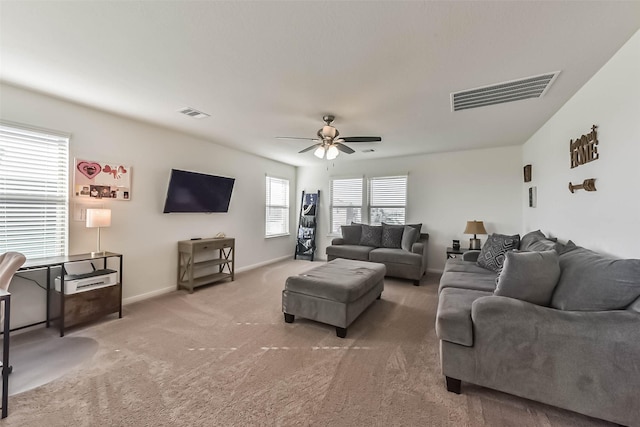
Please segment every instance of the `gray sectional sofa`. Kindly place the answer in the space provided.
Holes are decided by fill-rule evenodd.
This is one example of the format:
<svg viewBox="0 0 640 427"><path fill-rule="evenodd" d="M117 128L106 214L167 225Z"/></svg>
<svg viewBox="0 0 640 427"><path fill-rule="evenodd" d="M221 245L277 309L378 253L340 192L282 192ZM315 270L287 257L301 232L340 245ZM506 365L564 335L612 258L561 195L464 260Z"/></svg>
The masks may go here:
<svg viewBox="0 0 640 427"><path fill-rule="evenodd" d="M493 253L501 267L495 271L479 266L477 260L488 255L475 251L465 253L462 259L448 259L440 282L436 329L440 342L441 367L449 391L460 393L461 381L480 385L624 425L640 426L640 260L615 259L569 243L565 245L549 240L537 230L522 237L519 251L505 251L501 254Z"/></svg>
<svg viewBox="0 0 640 427"><path fill-rule="evenodd" d="M413 280L414 285L418 286L427 269L427 246L429 235L421 232L422 224L402 225L383 224L379 226L371 226L364 224L354 224L342 227L342 237L333 239L331 245L326 248L326 252L328 261L339 258L380 263L386 265L386 276L403 278Z"/></svg>

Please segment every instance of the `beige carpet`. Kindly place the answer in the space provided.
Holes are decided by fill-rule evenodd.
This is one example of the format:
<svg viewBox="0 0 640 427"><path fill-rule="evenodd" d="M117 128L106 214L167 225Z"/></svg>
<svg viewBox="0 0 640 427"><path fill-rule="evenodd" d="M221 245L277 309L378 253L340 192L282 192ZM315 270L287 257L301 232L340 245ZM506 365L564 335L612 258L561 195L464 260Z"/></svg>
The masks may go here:
<svg viewBox="0 0 640 427"><path fill-rule="evenodd" d="M438 275L429 275L418 288L409 281L387 279L382 299L376 302L350 326L346 340L337 338L333 327L297 318L293 324L284 323L281 311L281 292L285 278L319 264L306 261L286 261L237 275L236 281L201 288L191 295L181 291L127 306L122 319L109 319L89 327L72 332L69 336L94 338L99 344L99 349L91 360L50 383L10 398L9 417L1 423L6 426L334 426L604 426L610 424L569 412L464 383L462 396L446 392L439 370L438 344L434 331Z"/></svg>

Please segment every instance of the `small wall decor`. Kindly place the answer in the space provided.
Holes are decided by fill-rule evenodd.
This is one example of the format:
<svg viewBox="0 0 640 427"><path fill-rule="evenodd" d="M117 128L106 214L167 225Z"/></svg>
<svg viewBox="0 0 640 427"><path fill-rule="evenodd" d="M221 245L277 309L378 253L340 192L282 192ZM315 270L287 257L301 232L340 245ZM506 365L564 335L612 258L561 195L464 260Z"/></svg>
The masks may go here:
<svg viewBox="0 0 640 427"><path fill-rule="evenodd" d="M532 178L532 168L531 164L524 166L524 171L523 169L524 177L524 182L530 182Z"/></svg>
<svg viewBox="0 0 640 427"><path fill-rule="evenodd" d="M583 135L575 140L570 140L570 162L571 168L573 168L598 159L599 158L599 154L597 150L598 141L596 132L597 126L593 124L591 133Z"/></svg>
<svg viewBox="0 0 640 427"><path fill-rule="evenodd" d="M570 182L569 183L569 189L572 194L576 190L583 189L586 191L597 191L596 187L595 186L595 178L591 178L593 179L585 179L582 184L577 184L575 185Z"/></svg>
<svg viewBox="0 0 640 427"><path fill-rule="evenodd" d="M529 207L534 208L536 207L537 203L537 187L533 186L534 187L529 187Z"/></svg>
<svg viewBox="0 0 640 427"><path fill-rule="evenodd" d="M132 171L130 166L126 166L115 163L108 163L79 159L75 159L74 180L74 196L79 198L96 199L106 199L127 200L131 200L131 177Z"/></svg>

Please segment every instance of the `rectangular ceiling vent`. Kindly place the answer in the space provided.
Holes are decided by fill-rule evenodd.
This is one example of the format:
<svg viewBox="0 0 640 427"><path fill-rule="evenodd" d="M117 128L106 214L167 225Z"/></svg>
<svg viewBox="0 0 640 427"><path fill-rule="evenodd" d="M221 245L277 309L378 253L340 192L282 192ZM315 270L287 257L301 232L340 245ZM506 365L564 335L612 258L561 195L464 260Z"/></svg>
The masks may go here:
<svg viewBox="0 0 640 427"><path fill-rule="evenodd" d="M452 111L457 111L474 108L532 98L538 98L543 96L557 76L560 71L556 72L510 81L458 92L452 93L451 98Z"/></svg>
<svg viewBox="0 0 640 427"><path fill-rule="evenodd" d="M210 115L192 108L187 107L179 110L177 110L181 113L194 118L200 119L208 117L210 117Z"/></svg>

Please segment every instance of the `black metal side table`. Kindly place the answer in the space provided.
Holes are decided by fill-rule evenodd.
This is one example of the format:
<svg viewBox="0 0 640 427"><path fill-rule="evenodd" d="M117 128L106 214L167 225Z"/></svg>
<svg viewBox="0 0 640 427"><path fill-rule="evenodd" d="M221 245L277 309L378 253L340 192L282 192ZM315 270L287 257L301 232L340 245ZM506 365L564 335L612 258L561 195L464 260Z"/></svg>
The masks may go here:
<svg viewBox="0 0 640 427"><path fill-rule="evenodd" d="M446 249L447 259L455 258L459 255L461 255L465 252L469 250L468 248L461 248L455 249L451 247L447 247Z"/></svg>

